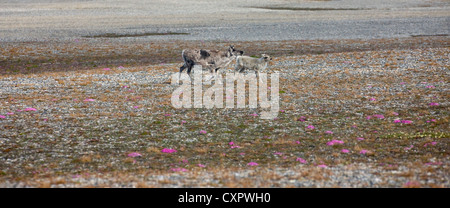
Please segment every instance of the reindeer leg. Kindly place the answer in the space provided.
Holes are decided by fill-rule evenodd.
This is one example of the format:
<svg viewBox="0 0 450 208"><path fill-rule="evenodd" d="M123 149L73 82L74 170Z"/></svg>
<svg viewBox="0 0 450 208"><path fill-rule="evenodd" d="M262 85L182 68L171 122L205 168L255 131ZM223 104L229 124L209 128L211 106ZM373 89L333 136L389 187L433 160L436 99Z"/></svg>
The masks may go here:
<svg viewBox="0 0 450 208"><path fill-rule="evenodd" d="M184 65L180 67L179 77L179 81L181 78L181 74L183 70L187 67L186 63L184 64L182 64Z"/></svg>
<svg viewBox="0 0 450 208"><path fill-rule="evenodd" d="M214 71L215 70L210 68L209 70L208 70L210 74L210 78L207 80L210 81L214 78L215 78Z"/></svg>
<svg viewBox="0 0 450 208"><path fill-rule="evenodd" d="M236 71L237 73L240 69L238 65L235 66L234 75L236 75Z"/></svg>
<svg viewBox="0 0 450 208"><path fill-rule="evenodd" d="M220 72L219 69L221 68L216 68L215 71L216 72L215 75L215 82L219 84L223 83L222 82L219 78L218 80L219 76L218 76Z"/></svg>
<svg viewBox="0 0 450 208"><path fill-rule="evenodd" d="M180 67L180 73L187 67L186 63L184 64L182 64L184 65Z"/></svg>
<svg viewBox="0 0 450 208"><path fill-rule="evenodd" d="M191 71L193 67L193 65L188 65L187 73L191 80L192 82Z"/></svg>

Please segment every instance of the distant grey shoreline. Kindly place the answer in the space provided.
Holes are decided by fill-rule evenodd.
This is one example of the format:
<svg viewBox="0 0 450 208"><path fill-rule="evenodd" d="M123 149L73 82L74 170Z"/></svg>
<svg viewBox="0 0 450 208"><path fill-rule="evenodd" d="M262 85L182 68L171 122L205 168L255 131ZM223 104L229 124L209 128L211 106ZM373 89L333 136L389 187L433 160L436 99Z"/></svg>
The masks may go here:
<svg viewBox="0 0 450 208"><path fill-rule="evenodd" d="M367 0L316 1L258 1L254 0L242 1L234 0L226 1L212 0L207 2L199 1L136 1L114 0L106 2L96 0L88 1L69 0L47 1L37 3L27 0L6 1L0 0L2 7L0 11L0 42L55 41L72 41L78 38L100 36L107 34L115 34L121 38L107 38L112 41L143 40L204 40L255 41L357 39L398 38L419 36L450 35L450 1L435 1L413 0L409 1ZM170 33L163 35L140 36L146 33Z"/></svg>

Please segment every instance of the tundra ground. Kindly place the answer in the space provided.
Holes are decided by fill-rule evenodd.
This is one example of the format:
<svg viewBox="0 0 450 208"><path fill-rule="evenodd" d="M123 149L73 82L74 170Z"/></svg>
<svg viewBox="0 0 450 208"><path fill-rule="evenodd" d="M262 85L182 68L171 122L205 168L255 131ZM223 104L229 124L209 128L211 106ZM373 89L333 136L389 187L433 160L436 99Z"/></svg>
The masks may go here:
<svg viewBox="0 0 450 208"><path fill-rule="evenodd" d="M444 187L449 188L449 65L449 39L445 35L395 39L252 42L196 42L158 41L147 44L111 44L91 41L87 38L74 43L48 43L6 44L1 49L2 60L0 80L0 187ZM280 73L280 111L276 120L259 119L260 109L174 109L169 99L177 86L170 84L169 75L177 71L182 63L179 49L193 44L205 47L234 45L248 55L269 54L275 58L268 67ZM233 71L233 63L224 72Z"/></svg>

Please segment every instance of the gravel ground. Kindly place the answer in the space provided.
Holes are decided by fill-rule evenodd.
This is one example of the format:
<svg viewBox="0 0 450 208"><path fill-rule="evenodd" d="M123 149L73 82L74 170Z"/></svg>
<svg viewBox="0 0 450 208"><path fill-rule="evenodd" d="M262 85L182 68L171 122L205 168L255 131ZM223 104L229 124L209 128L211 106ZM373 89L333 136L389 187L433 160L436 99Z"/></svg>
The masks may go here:
<svg viewBox="0 0 450 208"><path fill-rule="evenodd" d="M179 110L170 107L170 95L176 87L167 83L170 74L177 71L178 64L153 65L127 68L119 66L109 70L101 69L76 72L53 72L34 74L5 76L0 80L2 100L0 111L5 117L0 122L3 130L1 134L3 187L449 187L448 132L448 46L447 48L330 53L311 55L277 57L270 67L281 74L281 104L282 112L277 120L269 121L253 118L249 120L248 115L258 113L258 109L228 110L217 109ZM346 142L343 147L351 152L347 155L340 153L340 147L330 147L325 144L333 138ZM304 124L296 119L302 118L320 130L310 132L303 129ZM413 125L395 124L394 119L413 119ZM177 149L178 153L170 154L160 153L163 148ZM231 141L241 145L236 152L227 145ZM366 118L367 116L383 114L381 121ZM134 158L126 155L137 151L141 156ZM260 165L254 167L245 167L254 160ZM364 149L369 149L368 155L357 153ZM306 159L306 164L298 163L298 157ZM439 107L427 106L431 102L439 103ZM356 141L357 136L364 137L363 141ZM199 134L199 130L206 130L206 135ZM325 130L335 132L329 137ZM298 139L299 146L292 145Z"/></svg>
<svg viewBox="0 0 450 208"><path fill-rule="evenodd" d="M440 184L433 187L449 187L442 184L444 179L430 179L425 182L419 176L421 171L402 166L398 167L394 170L383 170L383 168L369 166L366 164L354 164L326 168L312 167L270 168L257 168L249 170L238 170L226 171L221 173L216 170L202 170L198 169L194 171L179 173L158 174L152 173L128 174L113 174L109 173L105 174L77 174L70 177L55 177L51 179L42 178L31 181L12 182L8 181L2 184L2 187L11 188L30 188L34 187L69 188L104 187L117 188L211 188L219 187L236 188L252 188L256 187L267 188L275 188L279 187L288 188L370 188L403 187L416 188L421 187L423 183L432 184ZM416 176L403 177L410 174Z"/></svg>
<svg viewBox="0 0 450 208"><path fill-rule="evenodd" d="M189 34L185 35L144 36L140 39L150 40L218 40L251 41L338 39L362 39L408 37L418 35L449 35L449 2L436 0L432 1L416 0L407 1L375 0L307 1L309 0L293 1L280 0L276 1L259 1L255 0L237 1L200 1L196 0L182 1L171 0L157 1L127 1L123 0L105 1L84 1L68 0L33 3L29 0L9 1L2 0L0 11L0 41L69 41L86 36L92 36L112 33L124 35L173 32Z"/></svg>
<svg viewBox="0 0 450 208"><path fill-rule="evenodd" d="M353 0L331 1L154 1L150 4L137 1L79 1L67 0L31 2L26 0L0 1L0 43L0 187L309 187L449 187L449 66L449 1L361 1ZM280 72L280 112L275 120L258 119L260 109L174 109L169 98L177 86L169 83L169 77L181 66L180 49L196 46L205 48L224 47L232 43L249 55L269 54L275 57L268 68ZM133 36L139 33L176 32L190 34ZM119 38L105 37L109 34L131 36ZM173 149L177 152L167 153L164 149ZM224 72L233 71L231 64ZM336 139L339 144L329 144Z"/></svg>

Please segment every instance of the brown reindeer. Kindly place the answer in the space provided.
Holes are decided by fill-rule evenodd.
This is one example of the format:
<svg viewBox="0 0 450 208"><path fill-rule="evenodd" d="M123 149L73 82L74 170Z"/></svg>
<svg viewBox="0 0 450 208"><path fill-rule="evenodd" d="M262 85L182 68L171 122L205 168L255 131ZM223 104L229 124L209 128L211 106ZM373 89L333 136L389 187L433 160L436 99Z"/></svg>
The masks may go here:
<svg viewBox="0 0 450 208"><path fill-rule="evenodd" d="M237 50L231 45L227 51L212 50L196 49L186 49L182 51L182 57L184 61L184 65L180 67L180 75L183 70L187 68L187 74L190 76L191 71L194 65L201 65L203 70L208 70L212 73L218 73L218 69L225 67L238 55L242 55L244 51Z"/></svg>

